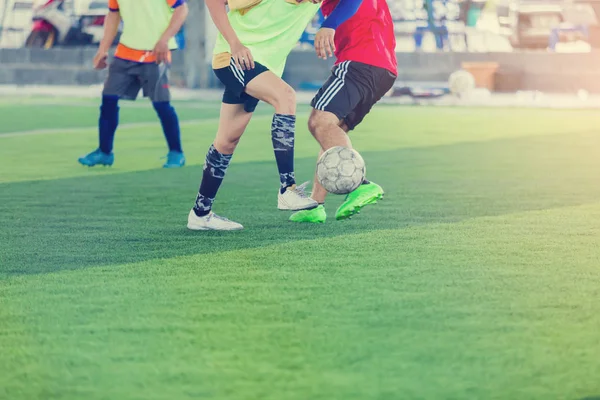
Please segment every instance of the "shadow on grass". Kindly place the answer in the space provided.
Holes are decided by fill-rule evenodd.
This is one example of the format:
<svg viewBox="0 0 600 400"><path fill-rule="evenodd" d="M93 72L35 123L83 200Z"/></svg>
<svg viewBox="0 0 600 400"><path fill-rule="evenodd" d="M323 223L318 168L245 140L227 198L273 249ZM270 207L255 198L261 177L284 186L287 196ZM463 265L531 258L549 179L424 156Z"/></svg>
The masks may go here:
<svg viewBox="0 0 600 400"><path fill-rule="evenodd" d="M343 235L371 230L396 229L419 224L450 223L470 218L591 203L600 201L600 186L596 180L600 165L596 149L600 148L600 138L591 134L534 137L363 154L369 165L369 177L385 186L388 195L380 205L365 210L361 216L346 222L333 222L333 212L342 199L331 197L328 204L330 221L321 226L295 225L287 222L288 213L276 211L277 175L274 162L233 163L216 203L215 211L243 223L247 229L238 233L190 232L185 229L187 214L193 202L201 173L200 166L179 170L157 170L115 175L4 184L0 188L0 275L46 273L58 270L117 264L286 243L293 247L295 241ZM301 159L296 161L300 176L311 176L314 159Z"/></svg>

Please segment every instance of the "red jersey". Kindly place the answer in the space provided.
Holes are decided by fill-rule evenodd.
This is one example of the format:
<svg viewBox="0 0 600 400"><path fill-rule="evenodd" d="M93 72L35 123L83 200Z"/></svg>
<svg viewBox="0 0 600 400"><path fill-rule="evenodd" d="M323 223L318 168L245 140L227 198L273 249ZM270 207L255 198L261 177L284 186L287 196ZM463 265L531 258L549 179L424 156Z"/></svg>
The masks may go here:
<svg viewBox="0 0 600 400"><path fill-rule="evenodd" d="M396 45L394 26L386 0L364 0L356 13L336 29L335 38L336 52L336 65L345 61L354 61L386 69L397 76L397 63L395 51ZM321 9L325 17L331 14L340 0L324 0L322 4Z"/></svg>

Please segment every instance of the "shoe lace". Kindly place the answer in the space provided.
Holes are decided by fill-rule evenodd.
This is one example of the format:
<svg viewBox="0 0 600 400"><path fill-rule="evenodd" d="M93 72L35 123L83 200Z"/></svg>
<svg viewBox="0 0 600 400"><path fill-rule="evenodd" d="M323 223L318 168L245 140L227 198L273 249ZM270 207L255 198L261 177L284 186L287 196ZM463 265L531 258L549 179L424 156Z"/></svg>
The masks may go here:
<svg viewBox="0 0 600 400"><path fill-rule="evenodd" d="M211 213L211 218L217 219L226 222L231 222L230 220L226 218L221 216L214 213Z"/></svg>
<svg viewBox="0 0 600 400"><path fill-rule="evenodd" d="M308 186L311 183L308 181L301 184L302 185L297 185L294 191L302 198L307 198L310 196L307 194Z"/></svg>

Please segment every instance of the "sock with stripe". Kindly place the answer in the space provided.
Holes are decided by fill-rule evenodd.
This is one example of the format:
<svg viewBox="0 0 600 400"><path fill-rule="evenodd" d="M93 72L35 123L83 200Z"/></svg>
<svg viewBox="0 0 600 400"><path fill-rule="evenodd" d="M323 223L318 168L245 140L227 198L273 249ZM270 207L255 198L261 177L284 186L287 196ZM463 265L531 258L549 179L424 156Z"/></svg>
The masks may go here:
<svg viewBox="0 0 600 400"><path fill-rule="evenodd" d="M161 122L165 138L167 142L170 151L182 152L182 148L180 136L180 127L177 114L175 110L168 101L166 102L153 102L153 106Z"/></svg>
<svg viewBox="0 0 600 400"><path fill-rule="evenodd" d="M272 140L275 156L280 177L281 187L281 193L285 192L286 188L295 184L294 159L294 151L295 131L296 115L275 114L272 123Z"/></svg>
<svg viewBox="0 0 600 400"><path fill-rule="evenodd" d="M212 144L207 154L203 170L203 176L198 195L193 209L196 215L200 217L208 215L210 212L217 193L224 178L233 154L226 155L219 152Z"/></svg>
<svg viewBox="0 0 600 400"><path fill-rule="evenodd" d="M99 127L99 147L102 152L106 154L111 154L113 149L114 138L119 122L119 110L118 103L119 99L118 96L110 96L104 95L102 98L102 103L100 108Z"/></svg>

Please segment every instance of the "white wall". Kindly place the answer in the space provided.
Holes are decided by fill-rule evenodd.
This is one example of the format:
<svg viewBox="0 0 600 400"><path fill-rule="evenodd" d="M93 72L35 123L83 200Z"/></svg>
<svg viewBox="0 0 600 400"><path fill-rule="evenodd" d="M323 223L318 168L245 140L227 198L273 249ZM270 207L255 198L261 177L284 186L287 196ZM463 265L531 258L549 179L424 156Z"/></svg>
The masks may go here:
<svg viewBox="0 0 600 400"><path fill-rule="evenodd" d="M0 11L3 15L0 16L2 26L2 30L0 38L0 47L21 47L23 44L31 26L32 10L34 4L33 0L0 0Z"/></svg>

